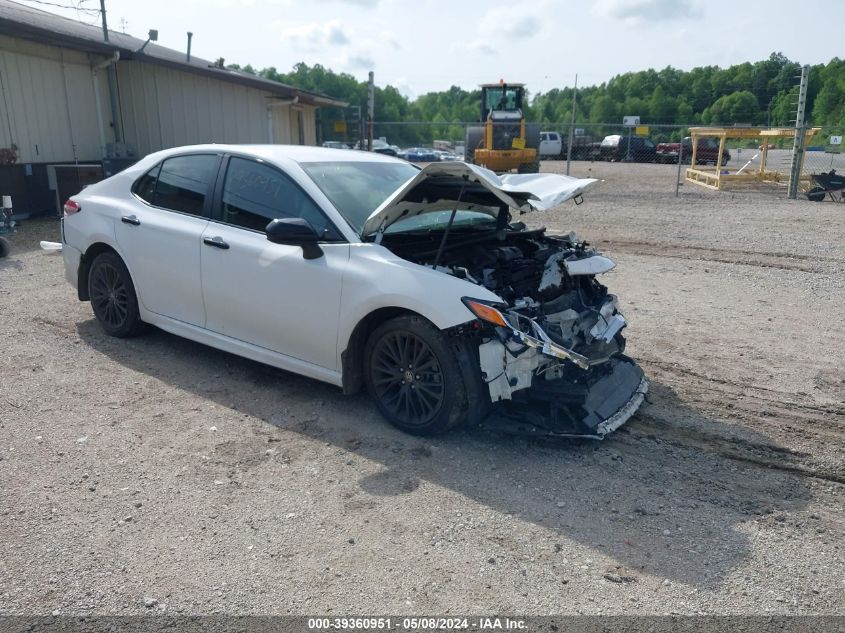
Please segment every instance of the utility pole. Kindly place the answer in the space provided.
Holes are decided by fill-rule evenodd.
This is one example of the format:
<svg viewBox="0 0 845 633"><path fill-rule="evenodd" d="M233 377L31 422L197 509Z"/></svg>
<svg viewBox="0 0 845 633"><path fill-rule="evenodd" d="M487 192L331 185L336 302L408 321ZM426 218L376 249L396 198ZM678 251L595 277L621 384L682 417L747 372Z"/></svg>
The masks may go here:
<svg viewBox="0 0 845 633"><path fill-rule="evenodd" d="M788 197L791 199L796 199L803 162L804 154L805 132L805 112L810 66L805 64L802 69L799 91L792 158L791 172L788 190Z"/></svg>
<svg viewBox="0 0 845 633"><path fill-rule="evenodd" d="M120 130L120 110L117 99L117 77L114 70L114 63L110 63L106 69L106 77L109 83L109 101L111 106L112 130L114 134L114 142L119 144L122 140ZM106 0L100 0L100 16L103 21L103 41L108 44L109 38L109 26L106 20Z"/></svg>
<svg viewBox="0 0 845 633"><path fill-rule="evenodd" d="M122 142L122 137L119 122L120 114L117 90L117 84L115 67L114 63L110 63L106 69L112 121L112 127L115 143ZM105 0L100 0L100 9L104 42L109 44L109 34L107 22L107 16L105 4Z"/></svg>
<svg viewBox="0 0 845 633"><path fill-rule="evenodd" d="M572 148L574 136L574 130L576 111L577 89L577 84L578 76L576 72L575 79L572 109L570 126L568 139L567 156L566 175L570 175L570 167L572 152Z"/></svg>
<svg viewBox="0 0 845 633"><path fill-rule="evenodd" d="M367 134L368 142L367 151L373 151L374 112L374 72L369 70L368 81L368 90L367 115L368 119Z"/></svg>
<svg viewBox="0 0 845 633"><path fill-rule="evenodd" d="M102 24L103 33L104 41L109 43L109 36L108 32L106 11L105 4L105 0L100 0L100 8Z"/></svg>

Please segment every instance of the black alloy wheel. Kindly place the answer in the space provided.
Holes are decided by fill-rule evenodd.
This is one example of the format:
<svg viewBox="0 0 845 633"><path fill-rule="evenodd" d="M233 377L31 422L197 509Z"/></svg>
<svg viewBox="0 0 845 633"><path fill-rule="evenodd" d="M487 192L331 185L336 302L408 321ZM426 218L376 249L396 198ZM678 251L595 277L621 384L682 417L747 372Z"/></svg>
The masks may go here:
<svg viewBox="0 0 845 633"><path fill-rule="evenodd" d="M442 432L462 422L466 417L466 399L464 381L455 356L438 330L425 319L409 315L393 318L375 329L367 343L365 353L365 376L368 389L382 414L393 424L404 431L419 435L427 435Z"/></svg>
<svg viewBox="0 0 845 633"><path fill-rule="evenodd" d="M142 326L134 286L126 266L116 254L107 252L98 255L92 264L89 272L88 283L89 296L94 314L104 331L109 335L122 338L136 334Z"/></svg>
<svg viewBox="0 0 845 633"><path fill-rule="evenodd" d="M437 358L428 345L413 333L400 331L387 334L376 343L371 360L372 366L374 388L383 405L390 413L407 421L408 425L423 425L436 415L443 403L444 397L444 386L443 373Z"/></svg>

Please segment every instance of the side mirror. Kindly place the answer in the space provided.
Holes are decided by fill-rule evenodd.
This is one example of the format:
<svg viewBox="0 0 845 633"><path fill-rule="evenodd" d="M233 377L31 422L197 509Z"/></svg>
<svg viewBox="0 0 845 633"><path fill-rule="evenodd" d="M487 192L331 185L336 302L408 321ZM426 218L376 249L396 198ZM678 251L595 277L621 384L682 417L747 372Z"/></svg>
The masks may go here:
<svg viewBox="0 0 845 633"><path fill-rule="evenodd" d="M274 243L301 246L303 250L304 259L316 259L322 256L323 252L318 243L319 237L317 233L307 220L300 218L281 218L272 220L265 228L265 233L268 240Z"/></svg>

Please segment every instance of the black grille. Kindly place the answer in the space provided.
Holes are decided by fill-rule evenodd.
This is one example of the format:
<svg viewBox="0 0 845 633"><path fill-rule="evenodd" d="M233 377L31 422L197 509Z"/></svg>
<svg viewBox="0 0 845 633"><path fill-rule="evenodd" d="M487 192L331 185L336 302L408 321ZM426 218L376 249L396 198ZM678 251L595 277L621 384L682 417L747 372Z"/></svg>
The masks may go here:
<svg viewBox="0 0 845 633"><path fill-rule="evenodd" d="M512 149L512 140L520 136L521 127L520 124L504 124L500 123L493 125L493 149L502 150Z"/></svg>

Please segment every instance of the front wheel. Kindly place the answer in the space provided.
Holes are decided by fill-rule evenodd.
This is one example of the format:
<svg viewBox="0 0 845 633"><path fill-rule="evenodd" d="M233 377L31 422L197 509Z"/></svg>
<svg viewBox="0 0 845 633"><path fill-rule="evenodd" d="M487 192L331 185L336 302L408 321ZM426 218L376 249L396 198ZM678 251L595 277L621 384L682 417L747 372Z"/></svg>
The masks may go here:
<svg viewBox="0 0 845 633"><path fill-rule="evenodd" d="M124 263L116 253L106 252L97 256L91 265L88 277L89 296L94 314L103 329L108 335L120 338L130 337L138 333L143 327L139 312L137 297L131 277Z"/></svg>
<svg viewBox="0 0 845 633"><path fill-rule="evenodd" d="M394 318L382 324L370 336L365 347L365 378L368 390L383 416L392 424L405 432L417 435L431 435L443 432L466 421L466 390L457 359L441 333L431 323L419 316L406 315Z"/></svg>
<svg viewBox="0 0 845 633"><path fill-rule="evenodd" d="M808 200L816 202L822 202L825 197L826 191L823 187L819 186L813 186L806 194Z"/></svg>

